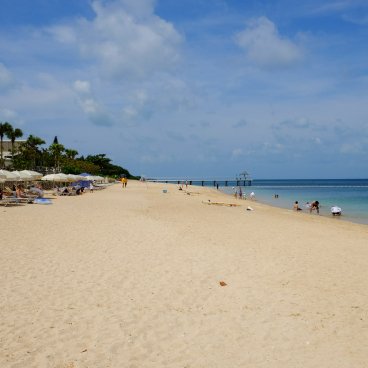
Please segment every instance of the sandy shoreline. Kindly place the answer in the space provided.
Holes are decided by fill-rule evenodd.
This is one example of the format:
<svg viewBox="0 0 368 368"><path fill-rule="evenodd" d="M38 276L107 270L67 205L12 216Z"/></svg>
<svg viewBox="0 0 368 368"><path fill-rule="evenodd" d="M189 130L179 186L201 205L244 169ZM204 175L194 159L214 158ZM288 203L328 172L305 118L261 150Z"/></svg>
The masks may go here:
<svg viewBox="0 0 368 368"><path fill-rule="evenodd" d="M184 194L173 185L130 182L124 191L118 184L100 192L76 197L57 198L51 206L32 205L8 208L0 207L2 226L0 281L0 367L7 367L253 367L366 367L368 359L368 291L368 231L367 226L276 208L253 202L237 200L208 188L190 187L191 195ZM209 199L213 202L237 203L242 206L230 207L203 204ZM245 211L250 204L255 211Z"/></svg>

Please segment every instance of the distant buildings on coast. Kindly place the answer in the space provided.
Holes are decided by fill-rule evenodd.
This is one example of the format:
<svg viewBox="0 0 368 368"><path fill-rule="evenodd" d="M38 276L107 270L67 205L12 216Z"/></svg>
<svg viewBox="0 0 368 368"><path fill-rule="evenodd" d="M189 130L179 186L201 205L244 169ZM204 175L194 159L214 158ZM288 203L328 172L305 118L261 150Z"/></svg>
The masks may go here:
<svg viewBox="0 0 368 368"><path fill-rule="evenodd" d="M4 140L2 144L3 150L3 156L4 164L5 168L13 166L12 165L12 142L9 140ZM18 140L14 141L14 150L16 153L20 145L26 142L26 140Z"/></svg>

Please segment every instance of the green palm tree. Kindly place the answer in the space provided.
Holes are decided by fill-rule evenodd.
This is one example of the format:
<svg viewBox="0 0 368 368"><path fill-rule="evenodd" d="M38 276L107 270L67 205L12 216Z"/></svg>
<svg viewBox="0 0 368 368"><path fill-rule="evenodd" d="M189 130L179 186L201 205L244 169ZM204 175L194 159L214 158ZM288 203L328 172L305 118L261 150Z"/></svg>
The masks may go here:
<svg viewBox="0 0 368 368"><path fill-rule="evenodd" d="M2 122L4 123L0 123L0 167L4 167L3 152L3 141L4 135L12 129L12 125L7 122Z"/></svg>
<svg viewBox="0 0 368 368"><path fill-rule="evenodd" d="M73 149L65 149L65 153L68 159L70 159L74 160L77 155L78 155L78 151L77 151Z"/></svg>
<svg viewBox="0 0 368 368"><path fill-rule="evenodd" d="M65 150L64 146L62 144L56 143L52 143L54 144L51 144L48 150L49 150L50 154L54 157L54 161L55 169L60 170L60 161L62 154Z"/></svg>
<svg viewBox="0 0 368 368"><path fill-rule="evenodd" d="M17 138L21 138L23 135L22 129L16 128L14 130L12 126L5 134L11 140L11 144L12 148L11 147L12 159L13 162L14 158L14 143Z"/></svg>
<svg viewBox="0 0 368 368"><path fill-rule="evenodd" d="M41 152L38 146L45 144L45 142L43 139L36 136L30 135L27 140L25 144L25 146L27 153L26 153L30 160L31 166L32 164L31 169L34 169L36 165L36 160L41 154Z"/></svg>

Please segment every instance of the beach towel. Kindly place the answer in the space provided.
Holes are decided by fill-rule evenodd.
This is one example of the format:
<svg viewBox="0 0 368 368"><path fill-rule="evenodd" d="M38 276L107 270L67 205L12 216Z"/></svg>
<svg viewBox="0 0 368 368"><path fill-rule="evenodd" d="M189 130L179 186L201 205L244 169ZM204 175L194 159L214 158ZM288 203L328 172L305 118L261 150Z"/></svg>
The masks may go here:
<svg viewBox="0 0 368 368"><path fill-rule="evenodd" d="M38 204L52 204L52 201L50 199L42 198L36 198L33 203Z"/></svg>

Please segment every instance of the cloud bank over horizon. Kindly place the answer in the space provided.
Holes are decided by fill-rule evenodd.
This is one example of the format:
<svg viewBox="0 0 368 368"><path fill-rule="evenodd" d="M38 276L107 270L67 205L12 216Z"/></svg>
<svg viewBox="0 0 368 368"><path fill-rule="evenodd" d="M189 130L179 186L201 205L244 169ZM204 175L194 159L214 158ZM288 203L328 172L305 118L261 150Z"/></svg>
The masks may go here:
<svg viewBox="0 0 368 368"><path fill-rule="evenodd" d="M26 135L36 134L50 141L56 134L62 143L84 153L107 153L116 162L136 174L157 175L235 175L245 169L257 177L365 177L367 172L368 134L367 123L368 51L362 48L368 33L368 5L360 1L327 1L322 5L314 0L301 6L293 5L287 0L277 1L270 5L263 1L246 6L240 1L224 1L205 4L196 0L186 0L177 6L168 0L93 0L82 0L72 6L56 0L54 12L43 0L37 0L33 5L24 0L19 0L24 7L35 11L21 17L14 6L0 25L0 121L7 121L22 128Z"/></svg>

